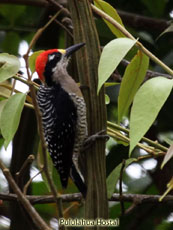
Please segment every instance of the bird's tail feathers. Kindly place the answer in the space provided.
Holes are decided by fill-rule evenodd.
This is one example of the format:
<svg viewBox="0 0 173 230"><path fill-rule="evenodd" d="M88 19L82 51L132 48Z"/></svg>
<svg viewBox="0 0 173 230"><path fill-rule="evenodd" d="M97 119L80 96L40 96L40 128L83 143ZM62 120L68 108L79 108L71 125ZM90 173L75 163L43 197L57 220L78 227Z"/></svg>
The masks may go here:
<svg viewBox="0 0 173 230"><path fill-rule="evenodd" d="M87 189L87 188L82 177L81 177L79 173L76 169L75 165L73 163L71 168L70 175L70 176L77 187L82 194L84 198L86 197Z"/></svg>

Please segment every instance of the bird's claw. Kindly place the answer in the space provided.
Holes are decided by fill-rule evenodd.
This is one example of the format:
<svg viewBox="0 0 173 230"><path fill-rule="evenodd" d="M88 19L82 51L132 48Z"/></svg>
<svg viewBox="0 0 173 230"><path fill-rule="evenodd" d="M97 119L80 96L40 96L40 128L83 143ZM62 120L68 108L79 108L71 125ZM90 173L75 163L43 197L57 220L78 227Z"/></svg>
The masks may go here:
<svg viewBox="0 0 173 230"><path fill-rule="evenodd" d="M101 139L105 139L105 141L108 141L109 140L109 136L107 135L105 130L102 130L98 132L97 133L90 136L85 139L82 149L82 152L86 150L92 146L96 140Z"/></svg>

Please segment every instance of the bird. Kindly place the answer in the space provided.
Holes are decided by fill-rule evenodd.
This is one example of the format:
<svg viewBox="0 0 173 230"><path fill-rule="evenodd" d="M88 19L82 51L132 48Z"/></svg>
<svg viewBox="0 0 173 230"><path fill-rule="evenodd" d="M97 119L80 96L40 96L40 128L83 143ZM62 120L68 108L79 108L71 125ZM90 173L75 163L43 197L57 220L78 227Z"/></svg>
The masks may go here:
<svg viewBox="0 0 173 230"><path fill-rule="evenodd" d="M52 49L41 52L37 57L35 63L35 69L42 83L37 92L37 101L41 114L45 142L54 165L59 174L62 187L67 188L69 176L73 180L77 187L84 197L86 197L87 187L79 167L78 160L82 145L87 134L86 104L79 86L69 74L67 69L70 58L72 54L83 47L86 43L81 43L70 46L66 49Z"/></svg>

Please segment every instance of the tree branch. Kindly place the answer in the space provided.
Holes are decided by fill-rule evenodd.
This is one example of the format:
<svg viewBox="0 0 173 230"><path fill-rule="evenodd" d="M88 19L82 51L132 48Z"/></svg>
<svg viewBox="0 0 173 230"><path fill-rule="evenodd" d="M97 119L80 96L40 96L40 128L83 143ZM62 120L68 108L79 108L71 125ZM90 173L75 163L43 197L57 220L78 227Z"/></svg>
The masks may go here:
<svg viewBox="0 0 173 230"><path fill-rule="evenodd" d="M170 22L166 20L162 19L157 19L136 14L120 10L117 10L125 25L138 29L149 30L155 30L159 32L159 33L163 31L169 26ZM55 7L55 4L52 4L51 1L47 0L36 0L38 1L32 0L0 0L0 3L7 4L16 4L33 6L38 7L49 7L52 5L54 5ZM62 4L60 4L56 2L56 4L59 10L61 5Z"/></svg>
<svg viewBox="0 0 173 230"><path fill-rule="evenodd" d="M161 203L159 204L173 203L173 195L168 195L161 201L163 202L159 202L159 200L161 196L159 195L153 195L133 194L124 194L120 195L119 193L114 193L110 199L107 200L110 201L114 201L121 202L119 201L128 202L134 202L139 204L144 203ZM32 195L26 195L26 197L31 203L32 204L43 204L54 203L55 201L53 196L51 195L44 195L40 196ZM71 194L67 194L59 195L63 203L64 202L74 202L74 201L78 202L82 202L83 198L81 194L82 193L75 193ZM17 201L18 198L16 194L12 194L0 193L0 199L4 201L11 201L9 202Z"/></svg>
<svg viewBox="0 0 173 230"><path fill-rule="evenodd" d="M119 10L118 11L118 12L123 21L124 24L131 27L142 30L147 30L158 31L159 33L163 31L170 25L170 21L167 21L163 19L157 19L136 14L123 11Z"/></svg>
<svg viewBox="0 0 173 230"><path fill-rule="evenodd" d="M124 201L125 202L130 202L141 203L139 204L144 203L166 203L170 202L173 203L173 195L169 195L165 197L162 201L163 202L159 202L159 200L161 196L159 195L152 195L136 194L123 194L120 198L120 195L115 193L114 193L110 199L108 200L111 201L120 201L120 199Z"/></svg>
<svg viewBox="0 0 173 230"><path fill-rule="evenodd" d="M38 1L34 0L0 0L1 5L2 3L5 4L13 4L22 5L26 5L38 7L48 7L49 5L49 3L47 1L43 0L36 0Z"/></svg>
<svg viewBox="0 0 173 230"><path fill-rule="evenodd" d="M161 76L165 77L169 79L173 79L173 76L168 74L157 72L149 70L148 69L146 75L145 80L147 80L154 77ZM124 59L121 61L122 65L127 66L130 62L125 59Z"/></svg>

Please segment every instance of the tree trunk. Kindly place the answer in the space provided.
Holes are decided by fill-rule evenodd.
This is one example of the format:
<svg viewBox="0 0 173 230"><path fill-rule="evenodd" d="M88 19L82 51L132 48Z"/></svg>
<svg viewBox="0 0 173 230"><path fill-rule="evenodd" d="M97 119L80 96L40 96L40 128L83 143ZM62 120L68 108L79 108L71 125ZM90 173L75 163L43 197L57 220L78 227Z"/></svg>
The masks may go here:
<svg viewBox="0 0 173 230"><path fill-rule="evenodd" d="M101 130L106 130L106 110L104 98L104 88L101 89L99 95L97 95L98 71L98 65L100 54L100 46L98 36L95 25L89 1L87 0L69 0L68 3L71 13L72 20L74 29L74 43L86 42L85 50L84 48L76 54L77 58L77 63L78 69L79 79L83 93L87 106L88 128L88 132L89 136L96 133ZM106 179L105 154L105 140L97 140L94 144L86 153L86 170L87 188L88 188L85 206L85 218L88 219L104 218L104 219L108 218L108 204L107 200ZM88 229L99 229L102 227L97 226Z"/></svg>

